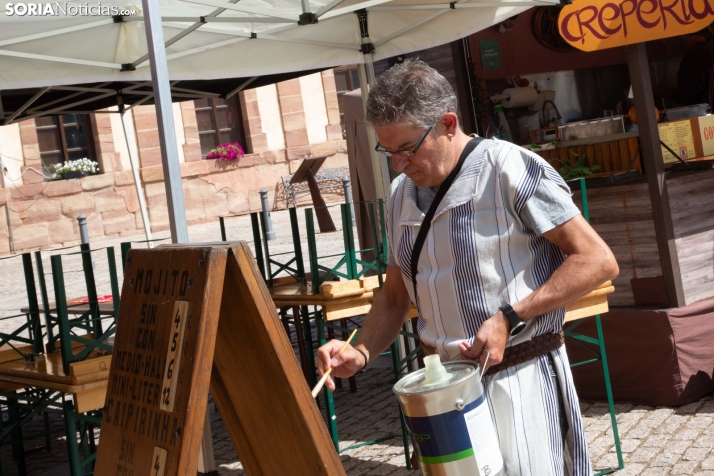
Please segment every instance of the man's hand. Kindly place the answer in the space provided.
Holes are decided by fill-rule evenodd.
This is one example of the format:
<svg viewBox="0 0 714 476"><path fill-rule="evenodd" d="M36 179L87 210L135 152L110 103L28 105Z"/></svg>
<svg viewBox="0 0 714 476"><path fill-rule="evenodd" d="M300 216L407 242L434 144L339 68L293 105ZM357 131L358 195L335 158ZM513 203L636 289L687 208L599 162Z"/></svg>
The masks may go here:
<svg viewBox="0 0 714 476"><path fill-rule="evenodd" d="M342 378L346 378L350 377L362 369L365 365L365 359L362 354L349 345L340 354L339 352L345 342L333 339L329 342L318 349L318 358L317 367L321 377L328 369L333 368L332 374L328 377L325 384L330 391L335 391L335 386L333 377Z"/></svg>
<svg viewBox="0 0 714 476"><path fill-rule="evenodd" d="M463 358L471 360L479 360L484 375L490 366L499 364L503 359L505 348L509 335L509 322L503 313L500 311L484 322L480 328L474 340L473 346L466 341L460 342L459 347ZM486 354L484 350L488 352L488 363L485 362L486 358Z"/></svg>

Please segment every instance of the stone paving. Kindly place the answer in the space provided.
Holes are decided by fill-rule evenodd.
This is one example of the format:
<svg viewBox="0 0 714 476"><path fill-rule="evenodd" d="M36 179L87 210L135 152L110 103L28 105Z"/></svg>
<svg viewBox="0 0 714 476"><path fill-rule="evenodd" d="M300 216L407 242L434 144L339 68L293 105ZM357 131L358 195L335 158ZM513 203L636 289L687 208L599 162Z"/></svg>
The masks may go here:
<svg viewBox="0 0 714 476"><path fill-rule="evenodd" d="M697 402L677 408L659 408L621 404L616 405L617 416L626 469L613 473L619 476L634 475L693 475L714 476L714 397L706 396ZM341 448L392 435L397 436L377 444L343 451L340 456L348 476L390 475L395 476L420 474L406 469L398 415L397 402L391 391L394 380L390 356L382 356L373 363L364 375L357 378L357 391L351 394L347 382L334 393ZM595 471L618 467L607 405L581 403L585 427ZM50 427L59 431L52 439L51 452L41 449L27 456L28 476L68 476L66 446L62 433L63 424L60 415L49 415ZM25 302L21 263L19 259L0 261L0 316L7 316L16 312ZM219 415L211 404L211 417L216 461L220 476L245 475ZM270 242L272 254L292 249L287 212L273 212L273 222L278 239ZM68 256L66 267L68 295L74 296L83 292L83 280L77 257ZM220 233L217 222L190 227L191 242L219 241ZM228 238L251 240L249 217L238 217L226 221ZM339 232L318 236L321 253L330 254L340 246L342 236ZM97 259L96 268L100 294L108 293L108 275L106 265ZM36 418L22 428L28 433L39 431L44 425L42 418ZM10 450L6 449L9 469L7 475L17 475ZM12 328L13 320L0 321L0 332ZM49 273L49 252L44 254L45 271ZM31 448L43 445L45 440L37 440L27 445ZM167 236L165 232L156 234L155 239ZM95 243L99 247L118 243ZM303 247L307 249L303 236Z"/></svg>

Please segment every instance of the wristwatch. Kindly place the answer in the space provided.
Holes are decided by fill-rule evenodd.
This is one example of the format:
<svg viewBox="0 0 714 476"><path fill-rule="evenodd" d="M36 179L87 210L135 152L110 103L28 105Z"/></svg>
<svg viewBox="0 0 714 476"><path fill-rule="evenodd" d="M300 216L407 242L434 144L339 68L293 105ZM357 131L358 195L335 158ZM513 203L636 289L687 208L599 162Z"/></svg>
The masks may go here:
<svg viewBox="0 0 714 476"><path fill-rule="evenodd" d="M515 336L521 333L525 329L526 325L520 318L516 312L510 304L503 304L499 309L506 317L510 324L510 335Z"/></svg>

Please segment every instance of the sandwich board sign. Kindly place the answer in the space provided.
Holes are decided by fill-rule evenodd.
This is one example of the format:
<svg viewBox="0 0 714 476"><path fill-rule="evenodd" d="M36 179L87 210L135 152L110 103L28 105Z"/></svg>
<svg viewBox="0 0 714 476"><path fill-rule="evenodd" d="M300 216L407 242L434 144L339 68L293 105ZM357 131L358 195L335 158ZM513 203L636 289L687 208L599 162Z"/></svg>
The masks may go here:
<svg viewBox="0 0 714 476"><path fill-rule="evenodd" d="M125 476L180 476L196 474L209 388L246 471L250 476L284 474L287 467L294 475L345 476L344 470L279 320L274 305L246 242L192 245L165 245L149 250L130 250L125 269L121 304L105 402L95 474Z"/></svg>

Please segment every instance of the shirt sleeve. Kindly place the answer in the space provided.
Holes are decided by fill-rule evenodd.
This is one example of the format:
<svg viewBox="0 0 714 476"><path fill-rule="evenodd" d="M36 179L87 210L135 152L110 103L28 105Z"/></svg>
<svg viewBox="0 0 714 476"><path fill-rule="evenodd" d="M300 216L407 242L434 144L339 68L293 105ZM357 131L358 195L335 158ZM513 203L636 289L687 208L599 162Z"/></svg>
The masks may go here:
<svg viewBox="0 0 714 476"><path fill-rule="evenodd" d="M543 174L536 189L533 194L527 201L520 213L521 220L539 236L568 221L581 212L574 203L569 192L549 178L547 174Z"/></svg>

